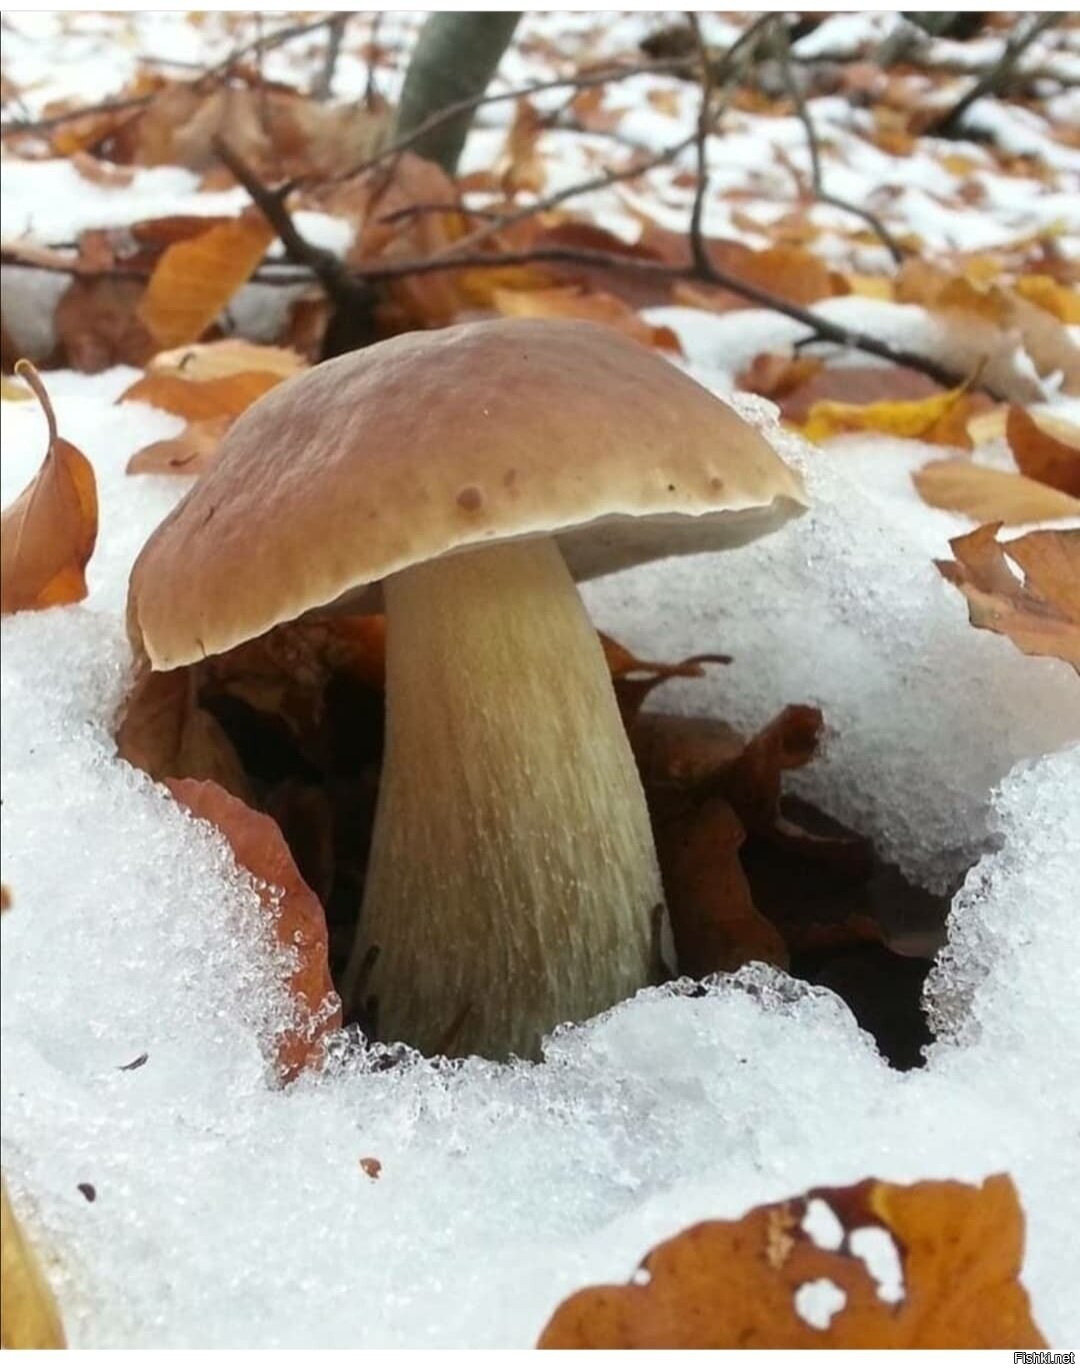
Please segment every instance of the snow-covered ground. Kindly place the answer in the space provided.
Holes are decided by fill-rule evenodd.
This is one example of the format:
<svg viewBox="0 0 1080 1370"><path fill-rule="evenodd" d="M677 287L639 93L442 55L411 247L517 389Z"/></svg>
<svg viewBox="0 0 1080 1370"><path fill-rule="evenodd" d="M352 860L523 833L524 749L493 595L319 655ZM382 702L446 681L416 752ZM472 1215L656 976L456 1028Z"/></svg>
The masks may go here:
<svg viewBox="0 0 1080 1370"><path fill-rule="evenodd" d="M837 997L759 967L715 982L705 998L667 986L551 1038L542 1064L445 1066L415 1058L390 1071L341 1045L328 1072L275 1089L262 1048L287 1014L259 901L215 831L190 819L160 788L116 758L111 730L131 673L123 620L127 572L144 539L187 487L184 480L123 474L131 453L181 426L161 411L114 401L137 372L47 376L62 433L83 448L97 471L102 521L85 603L3 621L3 876L15 899L3 925L3 1169L57 1291L70 1339L80 1346L506 1346L531 1344L560 1299L583 1284L626 1280L647 1248L697 1219L738 1215L754 1204L871 1175L897 1180L1012 1174L1028 1218L1024 1274L1038 1322L1052 1346L1080 1341L1080 1011L1070 990L1080 952L1080 684L1064 663L1022 656L1007 640L969 627L965 604L932 565L969 521L923 506L908 478L935 450L878 436L841 439L815 452L769 427L809 484L812 512L773 537L738 552L653 565L586 587L597 623L649 657L722 649L736 658L730 669L669 689L668 702L753 727L790 702L818 703L830 729L822 758L797 776L796 789L870 837L916 881L944 889L977 859L952 907L948 944L928 990L938 1037L922 1070L892 1071ZM56 17L16 15L22 63L39 54L42 101L67 83L87 99L107 96L131 74L113 50L213 60L213 43L174 16L123 16L131 41L90 15L63 36ZM187 208L175 196L199 194L177 173L143 173L132 188L87 194L62 217L39 197L41 168L5 164L4 232L66 236L80 226ZM720 316L682 309L657 312L680 331L690 369L723 395L746 357L789 336L787 322L755 311ZM1062 212L1055 187L1011 177L1005 207L971 214L957 236L1017 237ZM2 504L32 477L44 452L44 423L35 405L3 403ZM600 52L621 50L649 20L535 16L528 24L573 54L584 30ZM717 162L773 174L769 140L789 141L798 160L800 129L741 115ZM853 199L898 176L913 197L935 174L915 155L900 170L838 157L838 189ZM578 174L587 138L559 133L546 151L552 184ZM352 57L340 68L341 93L364 86L364 65ZM492 133L479 129L467 155L490 164ZM744 412L768 428L770 406L748 399ZM711 232L729 232L728 207L717 199ZM952 234L952 222L928 216L918 232ZM601 222L627 211L623 201L592 206ZM539 74L517 53L507 79ZM637 136L648 136L652 109L639 101ZM673 188L652 183L651 214ZM377 1180L359 1164L366 1156L382 1162Z"/></svg>

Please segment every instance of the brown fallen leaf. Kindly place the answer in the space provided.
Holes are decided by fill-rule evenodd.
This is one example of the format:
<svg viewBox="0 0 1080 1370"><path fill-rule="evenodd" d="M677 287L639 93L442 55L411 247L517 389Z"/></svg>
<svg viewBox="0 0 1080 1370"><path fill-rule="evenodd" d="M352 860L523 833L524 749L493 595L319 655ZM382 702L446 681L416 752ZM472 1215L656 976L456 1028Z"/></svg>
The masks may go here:
<svg viewBox="0 0 1080 1370"><path fill-rule="evenodd" d="M30 484L0 516L2 530L0 614L76 603L87 596L85 569L95 547L98 525L97 491L93 468L81 451L58 435L55 417L43 383L33 367L22 361L17 368L41 403L48 425L48 447L42 466Z"/></svg>
<svg viewBox="0 0 1080 1370"><path fill-rule="evenodd" d="M842 1189L818 1189L788 1201L756 1207L739 1220L700 1223L653 1249L630 1284L586 1289L563 1301L540 1336L540 1349L618 1348L691 1349L887 1349L1032 1348L1045 1346L1019 1278L1023 1254L1023 1214L1011 1179L998 1174L977 1187L952 1181L928 1181L904 1187L873 1179ZM903 1289L898 1299L889 1298L851 1246L851 1233L869 1227L889 1236L902 1265ZM797 1302L800 1290L821 1280L830 1281L845 1299L823 1328L802 1317ZM844 1229L841 1245L834 1250L817 1245L802 1224L813 1201L827 1204Z"/></svg>
<svg viewBox="0 0 1080 1370"><path fill-rule="evenodd" d="M780 932L757 910L738 855L747 834L733 807L723 798L712 798L699 805L653 806L655 838L680 973L696 978L734 970L755 960L786 968L789 964L787 948Z"/></svg>
<svg viewBox="0 0 1080 1370"><path fill-rule="evenodd" d="M825 400L814 403L804 421L796 427L812 442L820 442L837 435L866 431L890 434L899 438L914 439L938 445L970 449L972 442L966 426L974 411L973 398L965 385L952 390L911 401L887 400L860 406Z"/></svg>
<svg viewBox="0 0 1080 1370"><path fill-rule="evenodd" d="M545 186L546 176L538 145L545 126L543 117L534 104L526 98L516 101L515 113L496 167L496 173L502 193L510 198L520 190L539 195Z"/></svg>
<svg viewBox="0 0 1080 1370"><path fill-rule="evenodd" d="M124 187L130 185L135 175L134 168L118 166L112 163L100 160L82 149L77 149L69 159L69 163L81 178L95 185L107 187Z"/></svg>
<svg viewBox="0 0 1080 1370"><path fill-rule="evenodd" d="M933 507L961 513L981 522L992 521L1007 525L1038 522L1080 514L1080 501L1049 486L1020 474L982 466L967 459L945 459L931 462L914 473L912 479L923 501Z"/></svg>
<svg viewBox="0 0 1080 1370"><path fill-rule="evenodd" d="M10 1201L6 1180L0 1175L0 1345L7 1350L64 1349L67 1345L62 1323L53 1293L42 1271L34 1251L19 1224Z"/></svg>
<svg viewBox="0 0 1080 1370"><path fill-rule="evenodd" d="M194 476L203 474L213 462L223 437L233 422L228 416L190 422L182 433L173 438L160 440L142 448L132 455L125 468L127 475L156 474Z"/></svg>
<svg viewBox="0 0 1080 1370"><path fill-rule="evenodd" d="M736 384L739 389L749 391L771 399L780 399L800 387L823 370L824 362L819 358L768 353L760 353L755 356L751 364L736 376Z"/></svg>
<svg viewBox="0 0 1080 1370"><path fill-rule="evenodd" d="M1001 522L988 524L950 542L955 559L934 562L944 577L961 590L967 600L971 624L1008 636L1026 654L1057 657L1080 671L1080 530L1031 532L1002 545L996 539ZM1025 577L1022 582L1009 565L1009 559L1021 567Z"/></svg>
<svg viewBox="0 0 1080 1370"><path fill-rule="evenodd" d="M103 277L73 280L57 303L54 319L57 340L70 368L87 373L96 373L116 365L142 366L155 349L154 340L137 312L143 293L143 282L137 280Z"/></svg>
<svg viewBox="0 0 1080 1370"><path fill-rule="evenodd" d="M239 288L247 282L276 236L274 230L259 212L252 210L233 220L209 228L206 232L168 247L161 256L139 304L138 315L161 347L173 347L196 341L217 318Z"/></svg>
<svg viewBox="0 0 1080 1370"><path fill-rule="evenodd" d="M570 286L526 290L494 289L493 306L503 316L530 318L576 318L605 324L647 345L678 353L682 351L677 335L667 326L650 324L616 296L602 292L591 292Z"/></svg>
<svg viewBox="0 0 1080 1370"><path fill-rule="evenodd" d="M272 919L275 939L296 966L287 976L287 986L296 1006L297 1025L280 1033L275 1043L275 1061L282 1084L293 1080L302 1070L322 1064L325 1036L341 1027L341 1004L330 979L326 922L322 906L300 875L275 821L257 812L213 782L174 778L165 783L177 801L194 814L218 827L232 848L237 863L253 876L260 900Z"/></svg>
<svg viewBox="0 0 1080 1370"><path fill-rule="evenodd" d="M1006 425L1006 437L1018 467L1024 475L1080 500L1080 429L1072 428L1071 442L1053 432L1025 409L1015 405L1009 407Z"/></svg>
<svg viewBox="0 0 1080 1370"><path fill-rule="evenodd" d="M658 686L668 680L676 678L699 678L704 675L703 666L711 664L730 664L731 657L721 654L700 654L675 663L641 660L618 642L601 632L599 636L624 722L628 728L632 725L647 697Z"/></svg>
<svg viewBox="0 0 1080 1370"><path fill-rule="evenodd" d="M197 703L196 671L190 666L167 672L145 671L128 697L116 735L118 756L160 782L172 777L214 781L243 801L251 802L251 787L235 749L217 720Z"/></svg>

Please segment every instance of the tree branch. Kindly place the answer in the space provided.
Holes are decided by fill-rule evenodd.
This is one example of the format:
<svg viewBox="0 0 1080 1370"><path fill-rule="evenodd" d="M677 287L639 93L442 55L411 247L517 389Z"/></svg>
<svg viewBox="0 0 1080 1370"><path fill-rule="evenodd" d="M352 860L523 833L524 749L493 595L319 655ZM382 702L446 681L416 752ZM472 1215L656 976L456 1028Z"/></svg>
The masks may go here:
<svg viewBox="0 0 1080 1370"><path fill-rule="evenodd" d="M1057 13L1046 13L1034 16L1026 31L1010 40L998 62L987 71L958 102L932 123L926 131L927 136L944 137L955 136L967 112L976 101L999 90L1011 77L1021 56L1042 33L1059 21L1061 15Z"/></svg>

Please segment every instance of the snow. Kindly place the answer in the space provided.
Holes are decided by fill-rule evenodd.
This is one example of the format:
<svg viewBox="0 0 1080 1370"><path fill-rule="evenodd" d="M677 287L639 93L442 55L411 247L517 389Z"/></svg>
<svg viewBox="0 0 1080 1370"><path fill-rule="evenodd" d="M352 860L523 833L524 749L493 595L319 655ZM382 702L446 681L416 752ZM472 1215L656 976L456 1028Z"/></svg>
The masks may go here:
<svg viewBox="0 0 1080 1370"><path fill-rule="evenodd" d="M845 1307L848 1298L843 1290L829 1279L822 1278L802 1284L795 1292L794 1300L796 1309L800 1317L811 1326L819 1330L827 1329L835 1315Z"/></svg>
<svg viewBox="0 0 1080 1370"><path fill-rule="evenodd" d="M3 1163L16 1207L56 1287L69 1337L76 1346L494 1347L531 1345L561 1298L586 1284L629 1280L645 1252L691 1223L872 1175L900 1182L1011 1173L1028 1217L1023 1277L1051 1345L1080 1339L1075 1290L1080 1284L1080 1019L1065 979L1080 953L1080 688L1064 663L1022 656L1006 639L971 628L963 600L931 564L970 522L920 504L909 475L938 451L876 434L839 439L814 452L777 429L766 401L737 401L805 473L813 509L771 539L721 555L657 564L585 587L596 622L649 657L727 650L735 662L701 680L667 685L656 703L754 728L792 701L820 704L829 728L822 755L791 786L871 838L916 881L941 890L955 886L947 946L927 987L936 1040L921 1071L893 1071L838 997L758 966L709 982L703 995L678 982L552 1036L540 1064L436 1063L405 1055L393 1069L343 1035L326 1073L274 1088L265 1046L290 1015L260 902L218 836L116 757L111 732L132 668L123 626L127 572L144 539L187 489L185 480L123 474L132 452L179 429L181 421L141 404L113 403L139 373L120 367L98 376L47 374L62 433L86 452L97 472L102 524L83 605L6 618L1 627L3 876L15 900L3 923ZM4 163L4 232L69 238L79 227L207 206L184 171L142 172L124 194L83 185L42 193L49 164ZM647 311L679 332L692 373L725 396L742 365L802 330L761 310L722 315L670 308ZM90 16L21 15L17 26L57 44L37 108L107 43ZM35 404L3 402L0 501L6 506L36 472L46 429ZM933 336L915 308L847 296L821 310L906 344ZM887 1298L903 1296L895 1248L879 1228L851 1239ZM184 57L178 17L124 16L139 40ZM816 41L880 42L887 26L838 14ZM821 1326L838 1312L837 1291L819 1280L799 1290L799 1312ZM836 1246L836 1214L817 1200L804 1223L821 1247ZM636 15L599 26L595 51L624 51ZM559 21L565 49L597 26L582 13ZM866 189L897 173L867 152ZM627 217L625 199L608 193L589 212ZM740 167L759 123L741 115ZM360 63L341 68L339 90L365 77ZM1017 177L1017 204L1047 190ZM41 273L24 309L45 311ZM670 189L661 175L644 181L643 199Z"/></svg>

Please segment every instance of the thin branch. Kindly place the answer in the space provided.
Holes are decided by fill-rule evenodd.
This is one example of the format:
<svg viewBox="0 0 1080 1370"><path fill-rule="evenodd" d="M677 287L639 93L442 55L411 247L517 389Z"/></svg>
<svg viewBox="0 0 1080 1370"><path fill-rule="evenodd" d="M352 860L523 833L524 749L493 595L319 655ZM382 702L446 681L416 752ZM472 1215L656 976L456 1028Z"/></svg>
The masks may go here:
<svg viewBox="0 0 1080 1370"><path fill-rule="evenodd" d="M1009 81L1021 56L1042 33L1058 22L1061 16L1058 12L1035 15L1026 31L1010 40L1001 57L971 88L959 101L932 123L926 131L927 136L948 137L955 135L965 115L974 103L985 96L996 92Z"/></svg>
<svg viewBox="0 0 1080 1370"><path fill-rule="evenodd" d="M688 230L691 259L698 270L708 269L708 252L703 231L704 208L709 188L707 145L712 125L711 107L714 85L714 73L696 13L688 12L687 17L697 48L701 66L701 98L694 141L696 149L697 181Z"/></svg>
<svg viewBox="0 0 1080 1370"><path fill-rule="evenodd" d="M364 106L369 112L374 110L377 104L378 94L375 82L376 58L378 51L378 37L384 12L380 10L374 13L369 34L367 50L367 66L363 99Z"/></svg>
<svg viewBox="0 0 1080 1370"><path fill-rule="evenodd" d="M905 259L903 249L879 216L869 209L832 194L825 189L820 145L804 94L792 66L790 43L786 26L778 25L776 33L776 40L783 77L787 90L806 133L807 145L811 163L812 188L815 199L861 219L872 229L897 265L901 265Z"/></svg>
<svg viewBox="0 0 1080 1370"><path fill-rule="evenodd" d="M644 74L672 72L685 64L682 59L665 59L628 66L615 66L564 78L556 78L501 92L486 92L460 100L435 113L405 136L394 140L374 155L331 178L336 181L349 180L370 170L413 146L421 137L473 109L518 100L551 90L566 89L586 89L620 81Z"/></svg>

